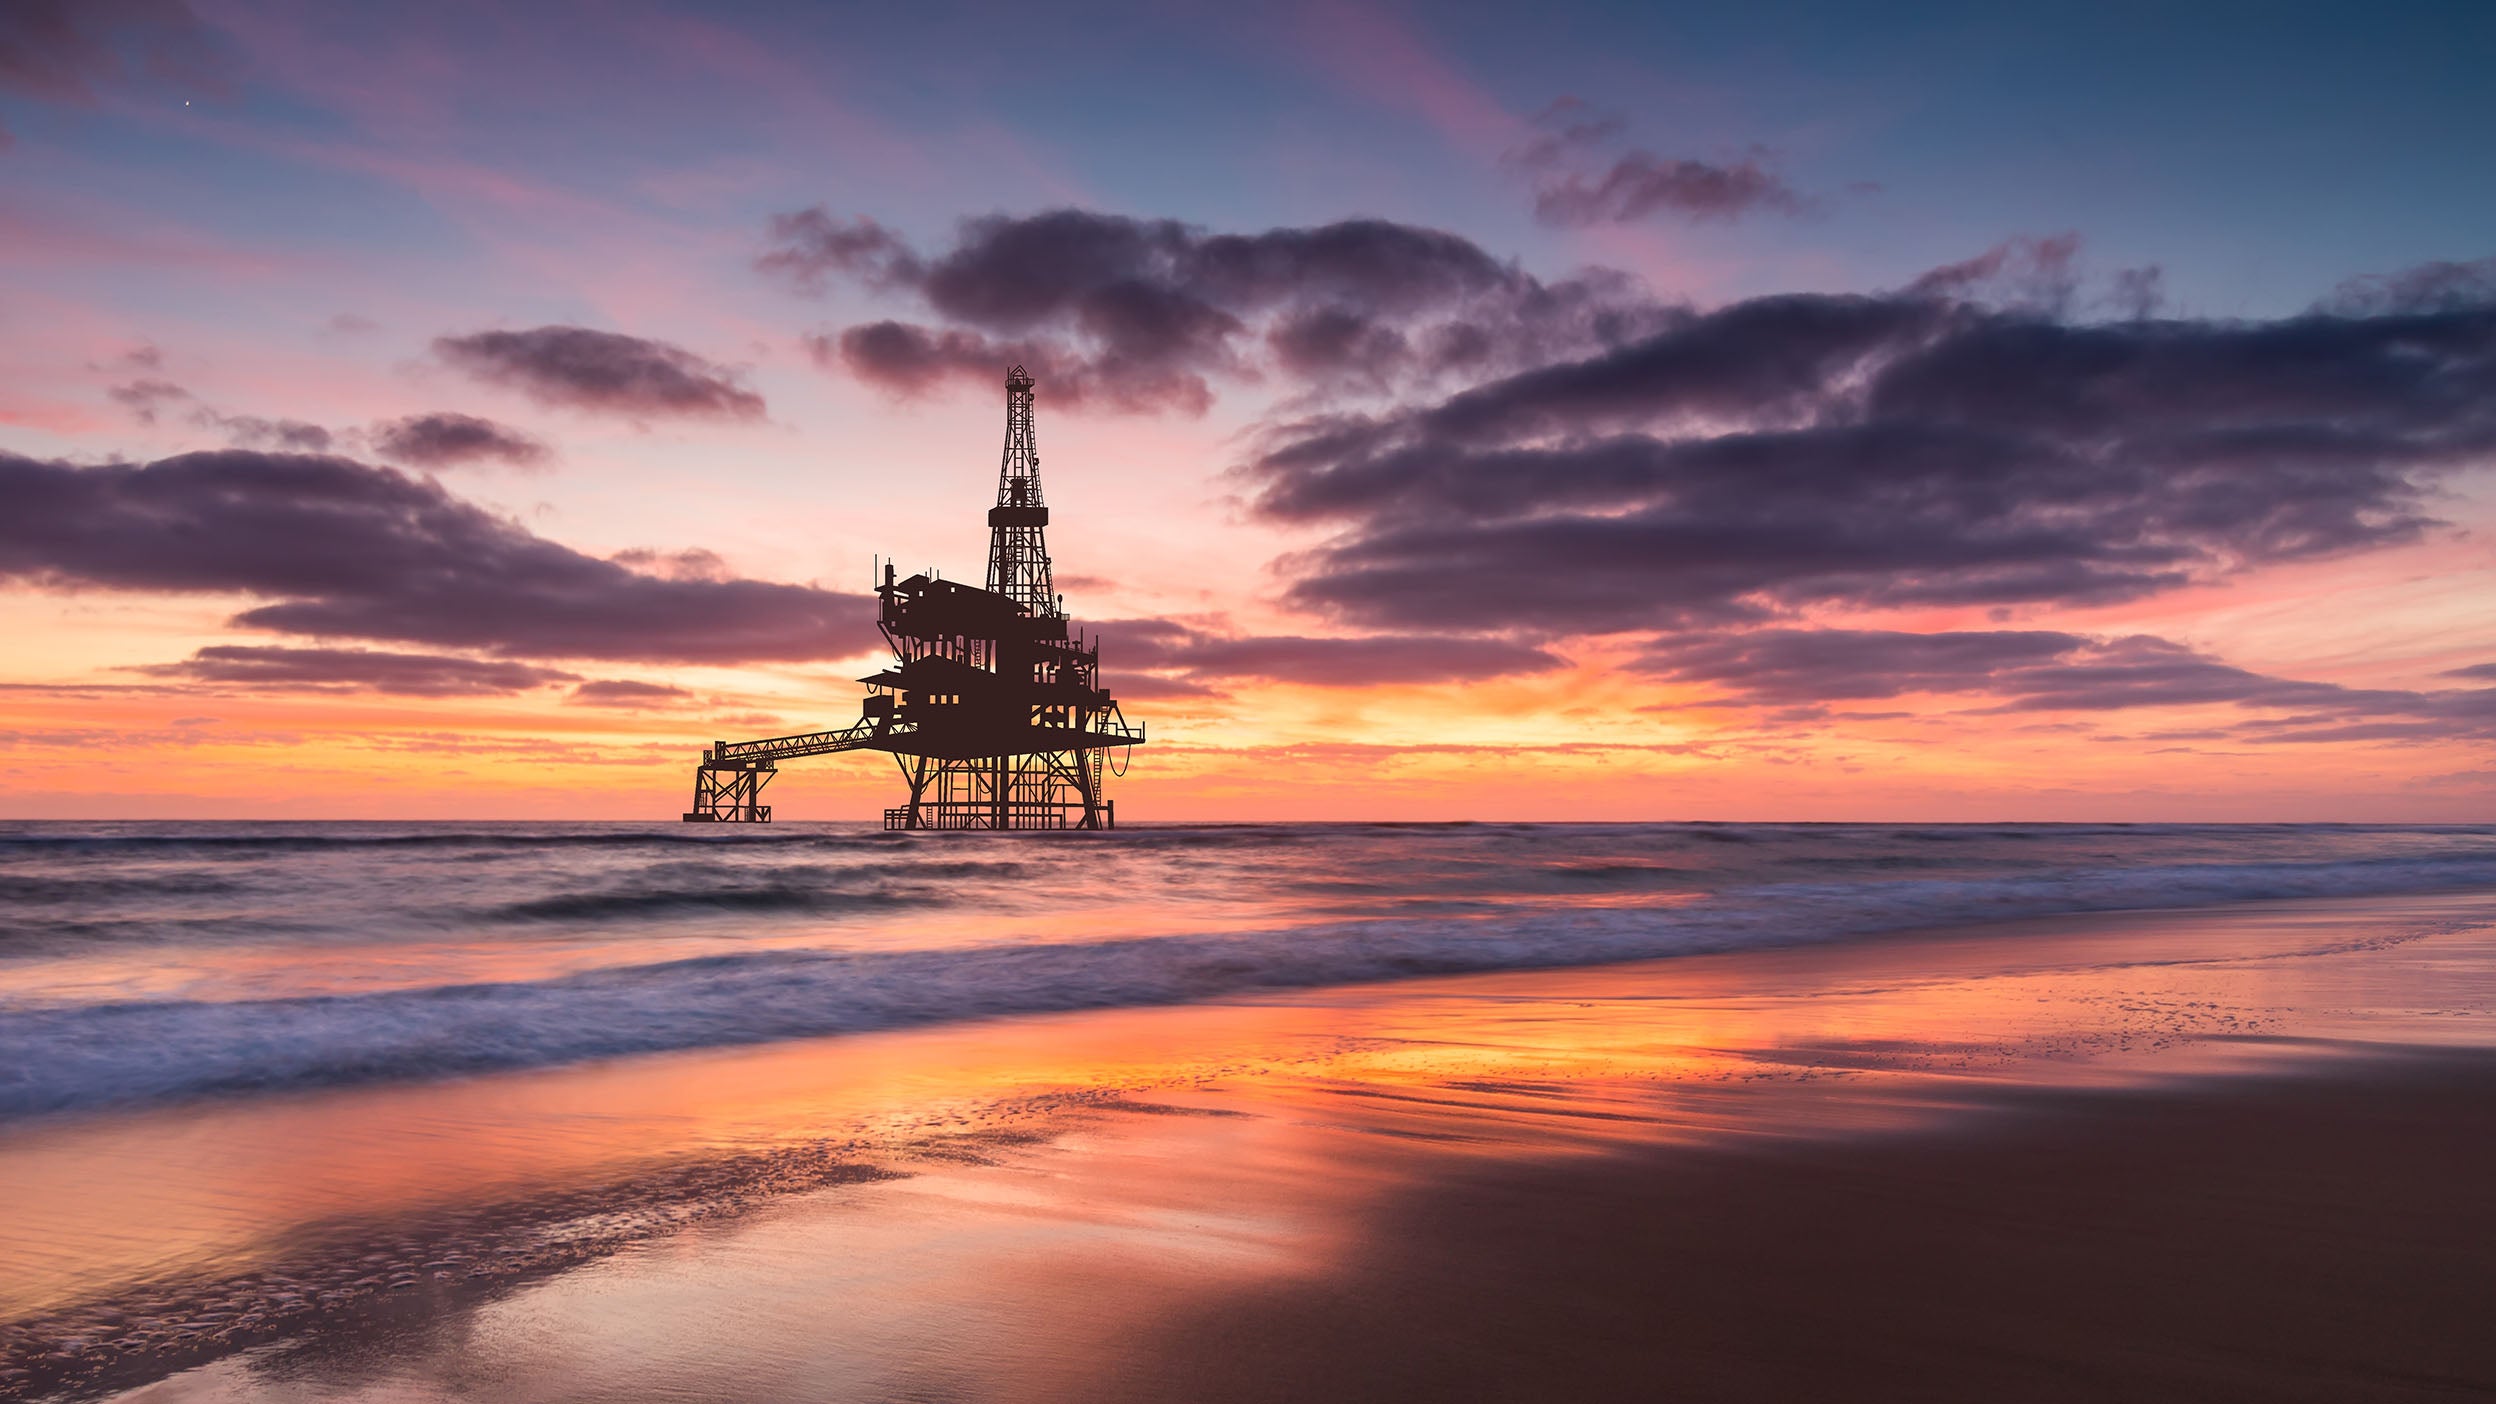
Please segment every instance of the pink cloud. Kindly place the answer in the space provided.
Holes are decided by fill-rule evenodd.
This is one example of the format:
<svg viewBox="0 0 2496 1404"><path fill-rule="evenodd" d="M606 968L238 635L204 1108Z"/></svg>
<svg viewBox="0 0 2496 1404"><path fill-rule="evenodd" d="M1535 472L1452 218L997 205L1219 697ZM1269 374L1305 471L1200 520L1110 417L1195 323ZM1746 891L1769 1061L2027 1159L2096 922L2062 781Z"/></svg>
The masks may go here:
<svg viewBox="0 0 2496 1404"><path fill-rule="evenodd" d="M1531 128L1452 63L1439 55L1413 26L1383 8L1350 0L1312 0L1297 12L1302 55L1355 94L1422 117L1456 148L1489 160L1517 145Z"/></svg>

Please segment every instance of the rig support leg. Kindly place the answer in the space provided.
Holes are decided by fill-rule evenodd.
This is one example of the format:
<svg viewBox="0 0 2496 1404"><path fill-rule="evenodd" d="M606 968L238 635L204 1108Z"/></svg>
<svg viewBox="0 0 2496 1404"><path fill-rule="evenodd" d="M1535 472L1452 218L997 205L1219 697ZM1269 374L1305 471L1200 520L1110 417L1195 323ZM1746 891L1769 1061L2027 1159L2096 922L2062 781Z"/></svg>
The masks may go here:
<svg viewBox="0 0 2496 1404"><path fill-rule="evenodd" d="M772 807L759 802L759 795L777 770L771 761L716 763L707 754L704 762L696 771L692 808L682 816L685 822L769 823Z"/></svg>
<svg viewBox="0 0 2496 1404"><path fill-rule="evenodd" d="M929 762L926 756L906 756L896 752L895 759L910 790L910 798L907 807L885 809L883 826L888 830L916 829L928 827L922 807L928 778Z"/></svg>
<svg viewBox="0 0 2496 1404"><path fill-rule="evenodd" d="M1079 827L1088 830L1097 830L1107 827L1102 811L1101 761L1104 753L1097 749L1081 749L1073 753L1073 769L1082 810Z"/></svg>

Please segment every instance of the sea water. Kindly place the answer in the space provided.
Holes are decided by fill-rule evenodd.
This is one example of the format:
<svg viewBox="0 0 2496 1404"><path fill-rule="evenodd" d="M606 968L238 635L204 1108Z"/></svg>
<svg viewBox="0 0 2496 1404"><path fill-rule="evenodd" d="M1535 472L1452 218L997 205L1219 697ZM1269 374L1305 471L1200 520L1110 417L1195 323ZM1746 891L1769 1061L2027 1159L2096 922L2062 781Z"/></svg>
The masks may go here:
<svg viewBox="0 0 2496 1404"><path fill-rule="evenodd" d="M634 824L149 822L0 824L0 1120L358 1082L403 1080L1062 1010L1167 1004L1256 992L1469 972L1547 968L1870 937L1884 932L2096 911L2175 909L2284 898L2410 894L2496 886L2496 826L1481 824L1298 824L1136 827L1107 834L894 833L831 823L732 828Z"/></svg>

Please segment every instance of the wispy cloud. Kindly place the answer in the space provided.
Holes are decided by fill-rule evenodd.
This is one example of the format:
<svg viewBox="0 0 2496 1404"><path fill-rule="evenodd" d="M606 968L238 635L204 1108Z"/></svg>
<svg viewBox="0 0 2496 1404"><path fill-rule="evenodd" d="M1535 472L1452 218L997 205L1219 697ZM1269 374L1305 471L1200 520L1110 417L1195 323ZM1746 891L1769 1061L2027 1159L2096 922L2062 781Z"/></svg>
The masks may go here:
<svg viewBox="0 0 2496 1404"><path fill-rule="evenodd" d="M2426 690L2357 688L2271 676L2240 668L2171 641L2149 636L2096 638L2058 631L1952 631L1933 633L1833 628L1767 628L1662 637L1652 642L1629 666L1664 679L1717 687L1728 700L1756 707L1808 708L1827 702L1886 699L1914 695L1962 695L1992 699L1997 712L2095 713L2155 708L2212 707L2272 714L2241 719L2207 734L2244 740L2305 743L2357 739L2448 739L2496 737L2496 688Z"/></svg>
<svg viewBox="0 0 2496 1404"><path fill-rule="evenodd" d="M393 695L427 697L509 695L577 678L576 674L508 660L356 649L218 645L202 648L186 661L137 668L142 673L264 690L367 691Z"/></svg>
<svg viewBox="0 0 2496 1404"><path fill-rule="evenodd" d="M1111 620L1095 626L1104 641L1104 665L1119 673L1136 668L1205 692L1225 683L1266 682L1326 687L1356 687L1463 682L1547 672L1566 666L1566 660L1543 648L1506 639L1429 634L1314 637L1310 636L1225 634L1166 619Z"/></svg>
<svg viewBox="0 0 2496 1404"><path fill-rule="evenodd" d="M551 454L546 445L517 430L477 416L439 411L376 424L371 435L375 451L383 457L430 469L480 462L496 462L515 467L539 467Z"/></svg>
<svg viewBox="0 0 2496 1404"><path fill-rule="evenodd" d="M1619 116L1602 112L1577 99L1562 98L1538 117L1534 136L1507 152L1502 162L1533 182L1535 216L1545 224L1566 228L1637 222L1661 215L1693 221L1729 221L1760 213L1799 214L1814 206L1767 166L1768 153L1756 149L1726 161L1662 155L1644 148L1613 150L1627 123Z"/></svg>
<svg viewBox="0 0 2496 1404"><path fill-rule="evenodd" d="M640 417L678 416L758 420L765 412L764 398L741 385L735 371L663 341L569 326L544 326L520 331L489 331L437 338L433 348L443 360L483 382L512 388L551 406Z"/></svg>

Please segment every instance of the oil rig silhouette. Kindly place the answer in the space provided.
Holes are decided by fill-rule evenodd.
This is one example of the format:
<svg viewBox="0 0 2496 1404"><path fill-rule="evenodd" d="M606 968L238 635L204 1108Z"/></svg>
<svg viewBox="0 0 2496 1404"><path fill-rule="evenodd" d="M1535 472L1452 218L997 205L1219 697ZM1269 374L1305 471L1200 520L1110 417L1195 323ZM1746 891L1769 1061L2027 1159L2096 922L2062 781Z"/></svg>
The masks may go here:
<svg viewBox="0 0 2496 1404"><path fill-rule="evenodd" d="M908 805L884 810L886 829L1107 829L1115 826L1115 805L1102 795L1109 757L1145 741L1144 729L1126 721L1113 695L1098 683L1098 644L1073 630L1053 582L1033 425L1034 379L1018 364L1006 375L1006 429L984 590L942 579L930 570L899 581L889 563L877 584L879 628L893 651L891 666L867 678L861 720L845 729L743 742L716 742L702 754L687 822L769 823L772 809L759 798L783 760L857 750L891 753L909 787Z"/></svg>

